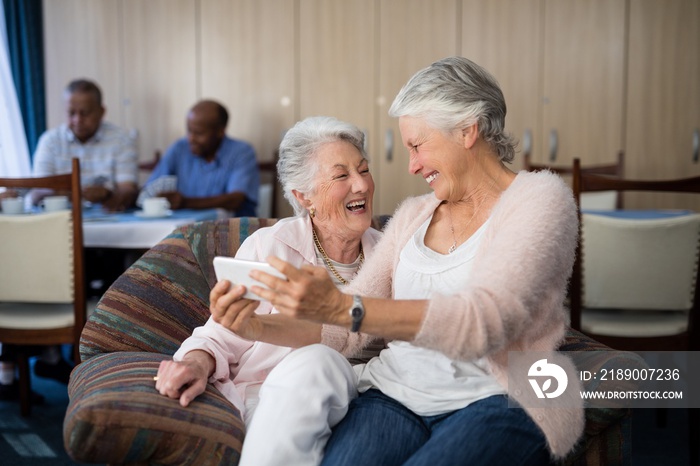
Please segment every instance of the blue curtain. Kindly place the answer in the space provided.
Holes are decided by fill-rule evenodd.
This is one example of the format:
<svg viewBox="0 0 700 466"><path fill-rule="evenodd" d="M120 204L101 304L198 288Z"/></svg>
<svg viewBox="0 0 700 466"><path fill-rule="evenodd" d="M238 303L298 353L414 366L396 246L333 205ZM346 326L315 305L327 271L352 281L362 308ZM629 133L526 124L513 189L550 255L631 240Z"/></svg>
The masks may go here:
<svg viewBox="0 0 700 466"><path fill-rule="evenodd" d="M44 64L42 6L42 0L3 0L9 49L10 65L22 115L30 156L32 158L39 136L46 130L45 109Z"/></svg>

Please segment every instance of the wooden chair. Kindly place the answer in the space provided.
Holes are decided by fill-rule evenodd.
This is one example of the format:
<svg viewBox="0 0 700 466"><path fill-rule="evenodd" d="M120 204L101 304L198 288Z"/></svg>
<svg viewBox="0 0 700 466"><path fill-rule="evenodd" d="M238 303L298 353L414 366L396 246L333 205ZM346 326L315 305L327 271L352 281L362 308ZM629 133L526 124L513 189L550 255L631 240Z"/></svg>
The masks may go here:
<svg viewBox="0 0 700 466"><path fill-rule="evenodd" d="M582 206L583 210L604 210L621 209L623 205L621 192L602 191L600 192L592 192L586 193L582 198ZM614 177L619 178L624 178L624 151L619 151L617 155L617 159L616 163L592 165L580 168L584 173ZM573 166L557 166L533 163L531 159L531 154L527 151L523 157L523 169L527 171L537 171L546 169L565 177L569 177L573 175Z"/></svg>
<svg viewBox="0 0 700 466"><path fill-rule="evenodd" d="M154 170L161 158L161 151L157 149L154 152L154 156L152 160L141 162L138 165L138 169L143 172L149 173Z"/></svg>
<svg viewBox="0 0 700 466"><path fill-rule="evenodd" d="M700 215L693 214L669 218L635 220L585 214L581 214L581 237L571 287L572 327L581 330L613 348L626 349L640 348L660 350L700 348L700 334L694 325L695 317L700 310L697 273L699 244L698 233L694 229ZM691 277L686 279L685 296L677 297L671 293L656 286L666 284L682 289L680 263L674 263L672 277L658 277L657 282L635 287L635 292L610 297L604 296L593 297L590 289L586 292L588 276L594 273L596 281L606 280L602 274L610 273L612 269L591 263L591 256L599 252L588 249L586 245L593 246L605 238L604 245L609 250L603 258L616 263L620 268L628 264L616 259L616 255L624 253L636 244L651 239L655 242L653 248L656 252L664 248L662 242L671 242L665 252L654 258L653 251L647 251L633 259L638 269L644 265L642 261L651 260L654 270L660 271L663 266L661 262L671 259L671 253L680 247L681 241L685 241L688 249L676 254L690 261L684 265ZM593 307L601 309L631 309L657 311L681 308L687 321L682 332L668 336L642 335L607 335L592 331L581 323L582 312ZM583 172L580 167L580 161L575 158L573 176L574 194L578 203L583 193L610 190L620 191L675 192L700 193L700 177L672 180L646 181L617 179ZM625 295L640 302L625 307ZM664 228L664 234L654 237L656 228ZM617 239L615 231L625 235L621 241ZM668 299L663 300L657 298L662 292ZM612 241L620 241L617 247L611 247ZM617 277L612 277L607 284L613 284ZM651 299L657 299L657 304L650 303ZM618 267L617 275L624 271ZM653 326L649 326L648 331L654 330ZM594 298L597 302L590 302Z"/></svg>
<svg viewBox="0 0 700 466"><path fill-rule="evenodd" d="M75 362L80 362L79 345L80 335L86 320L86 302L84 286L84 270L82 213L79 160L75 158L72 164L72 173L40 178L0 178L0 186L14 189L25 188L51 189L56 191L69 192L72 205L70 210L26 215L0 215L0 262L3 266L0 282L0 342L17 346L19 350L18 360L21 414L27 417L30 413L30 378L27 345L46 345L73 344Z"/></svg>
<svg viewBox="0 0 700 466"><path fill-rule="evenodd" d="M700 347L700 332L698 325L700 306L700 214L690 214L657 219L633 220L582 213L579 205L581 239L579 243L570 289L571 311L571 326L596 340L616 349L630 351L697 351ZM616 179L584 172L580 167L580 161L575 158L573 176L574 193L578 203L583 193L609 190L622 191L690 193L700 194L700 177L652 181ZM689 409L689 449L690 464L700 464L700 457L696 443L700 432L700 409ZM658 425L665 425L665 409L657 412Z"/></svg>

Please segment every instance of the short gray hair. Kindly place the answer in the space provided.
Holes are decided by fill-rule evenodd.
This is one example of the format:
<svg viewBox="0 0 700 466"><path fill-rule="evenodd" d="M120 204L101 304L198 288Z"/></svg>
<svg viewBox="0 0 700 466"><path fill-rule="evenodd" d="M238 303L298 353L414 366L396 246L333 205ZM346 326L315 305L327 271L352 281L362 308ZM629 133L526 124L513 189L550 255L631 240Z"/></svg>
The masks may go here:
<svg viewBox="0 0 700 466"><path fill-rule="evenodd" d="M313 194L316 188L314 184L319 165L316 156L318 149L326 144L339 141L346 141L352 144L360 153L364 159L368 159L365 147L365 134L354 125L344 122L332 117L322 116L313 116L298 122L290 129L285 134L279 148L279 158L277 163L278 177L284 192L284 196L293 208L296 215L304 215L306 211L291 192L295 190L306 195Z"/></svg>
<svg viewBox="0 0 700 466"><path fill-rule="evenodd" d="M512 162L515 154L516 140L504 131L506 111L505 99L497 81L488 71L466 58L454 56L443 59L416 73L400 90L389 110L389 115L393 117L409 116L423 119L429 125L446 134L477 123L480 136L497 152L499 159L505 162Z"/></svg>

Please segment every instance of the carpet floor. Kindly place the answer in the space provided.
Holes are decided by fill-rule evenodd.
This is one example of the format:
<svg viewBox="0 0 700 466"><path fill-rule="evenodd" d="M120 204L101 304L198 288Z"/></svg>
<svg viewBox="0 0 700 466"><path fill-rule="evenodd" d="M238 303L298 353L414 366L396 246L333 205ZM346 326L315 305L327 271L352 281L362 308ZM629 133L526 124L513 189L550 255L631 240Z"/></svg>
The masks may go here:
<svg viewBox="0 0 700 466"><path fill-rule="evenodd" d="M75 465L65 451L63 445L62 424L68 402L67 390L66 386L52 380L33 377L32 384L32 389L45 397L44 405L34 405L29 417L20 416L19 402L0 402L0 464L11 466L54 466Z"/></svg>

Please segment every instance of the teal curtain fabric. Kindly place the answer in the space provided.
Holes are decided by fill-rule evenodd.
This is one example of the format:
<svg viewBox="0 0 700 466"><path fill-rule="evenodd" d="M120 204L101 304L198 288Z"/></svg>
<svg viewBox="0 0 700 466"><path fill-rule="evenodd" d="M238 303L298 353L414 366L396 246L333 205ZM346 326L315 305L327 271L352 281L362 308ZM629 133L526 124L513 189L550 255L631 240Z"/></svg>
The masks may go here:
<svg viewBox="0 0 700 466"><path fill-rule="evenodd" d="M45 106L43 31L42 0L3 0L9 49L10 65L21 111L30 154L32 158L39 136L46 130Z"/></svg>

